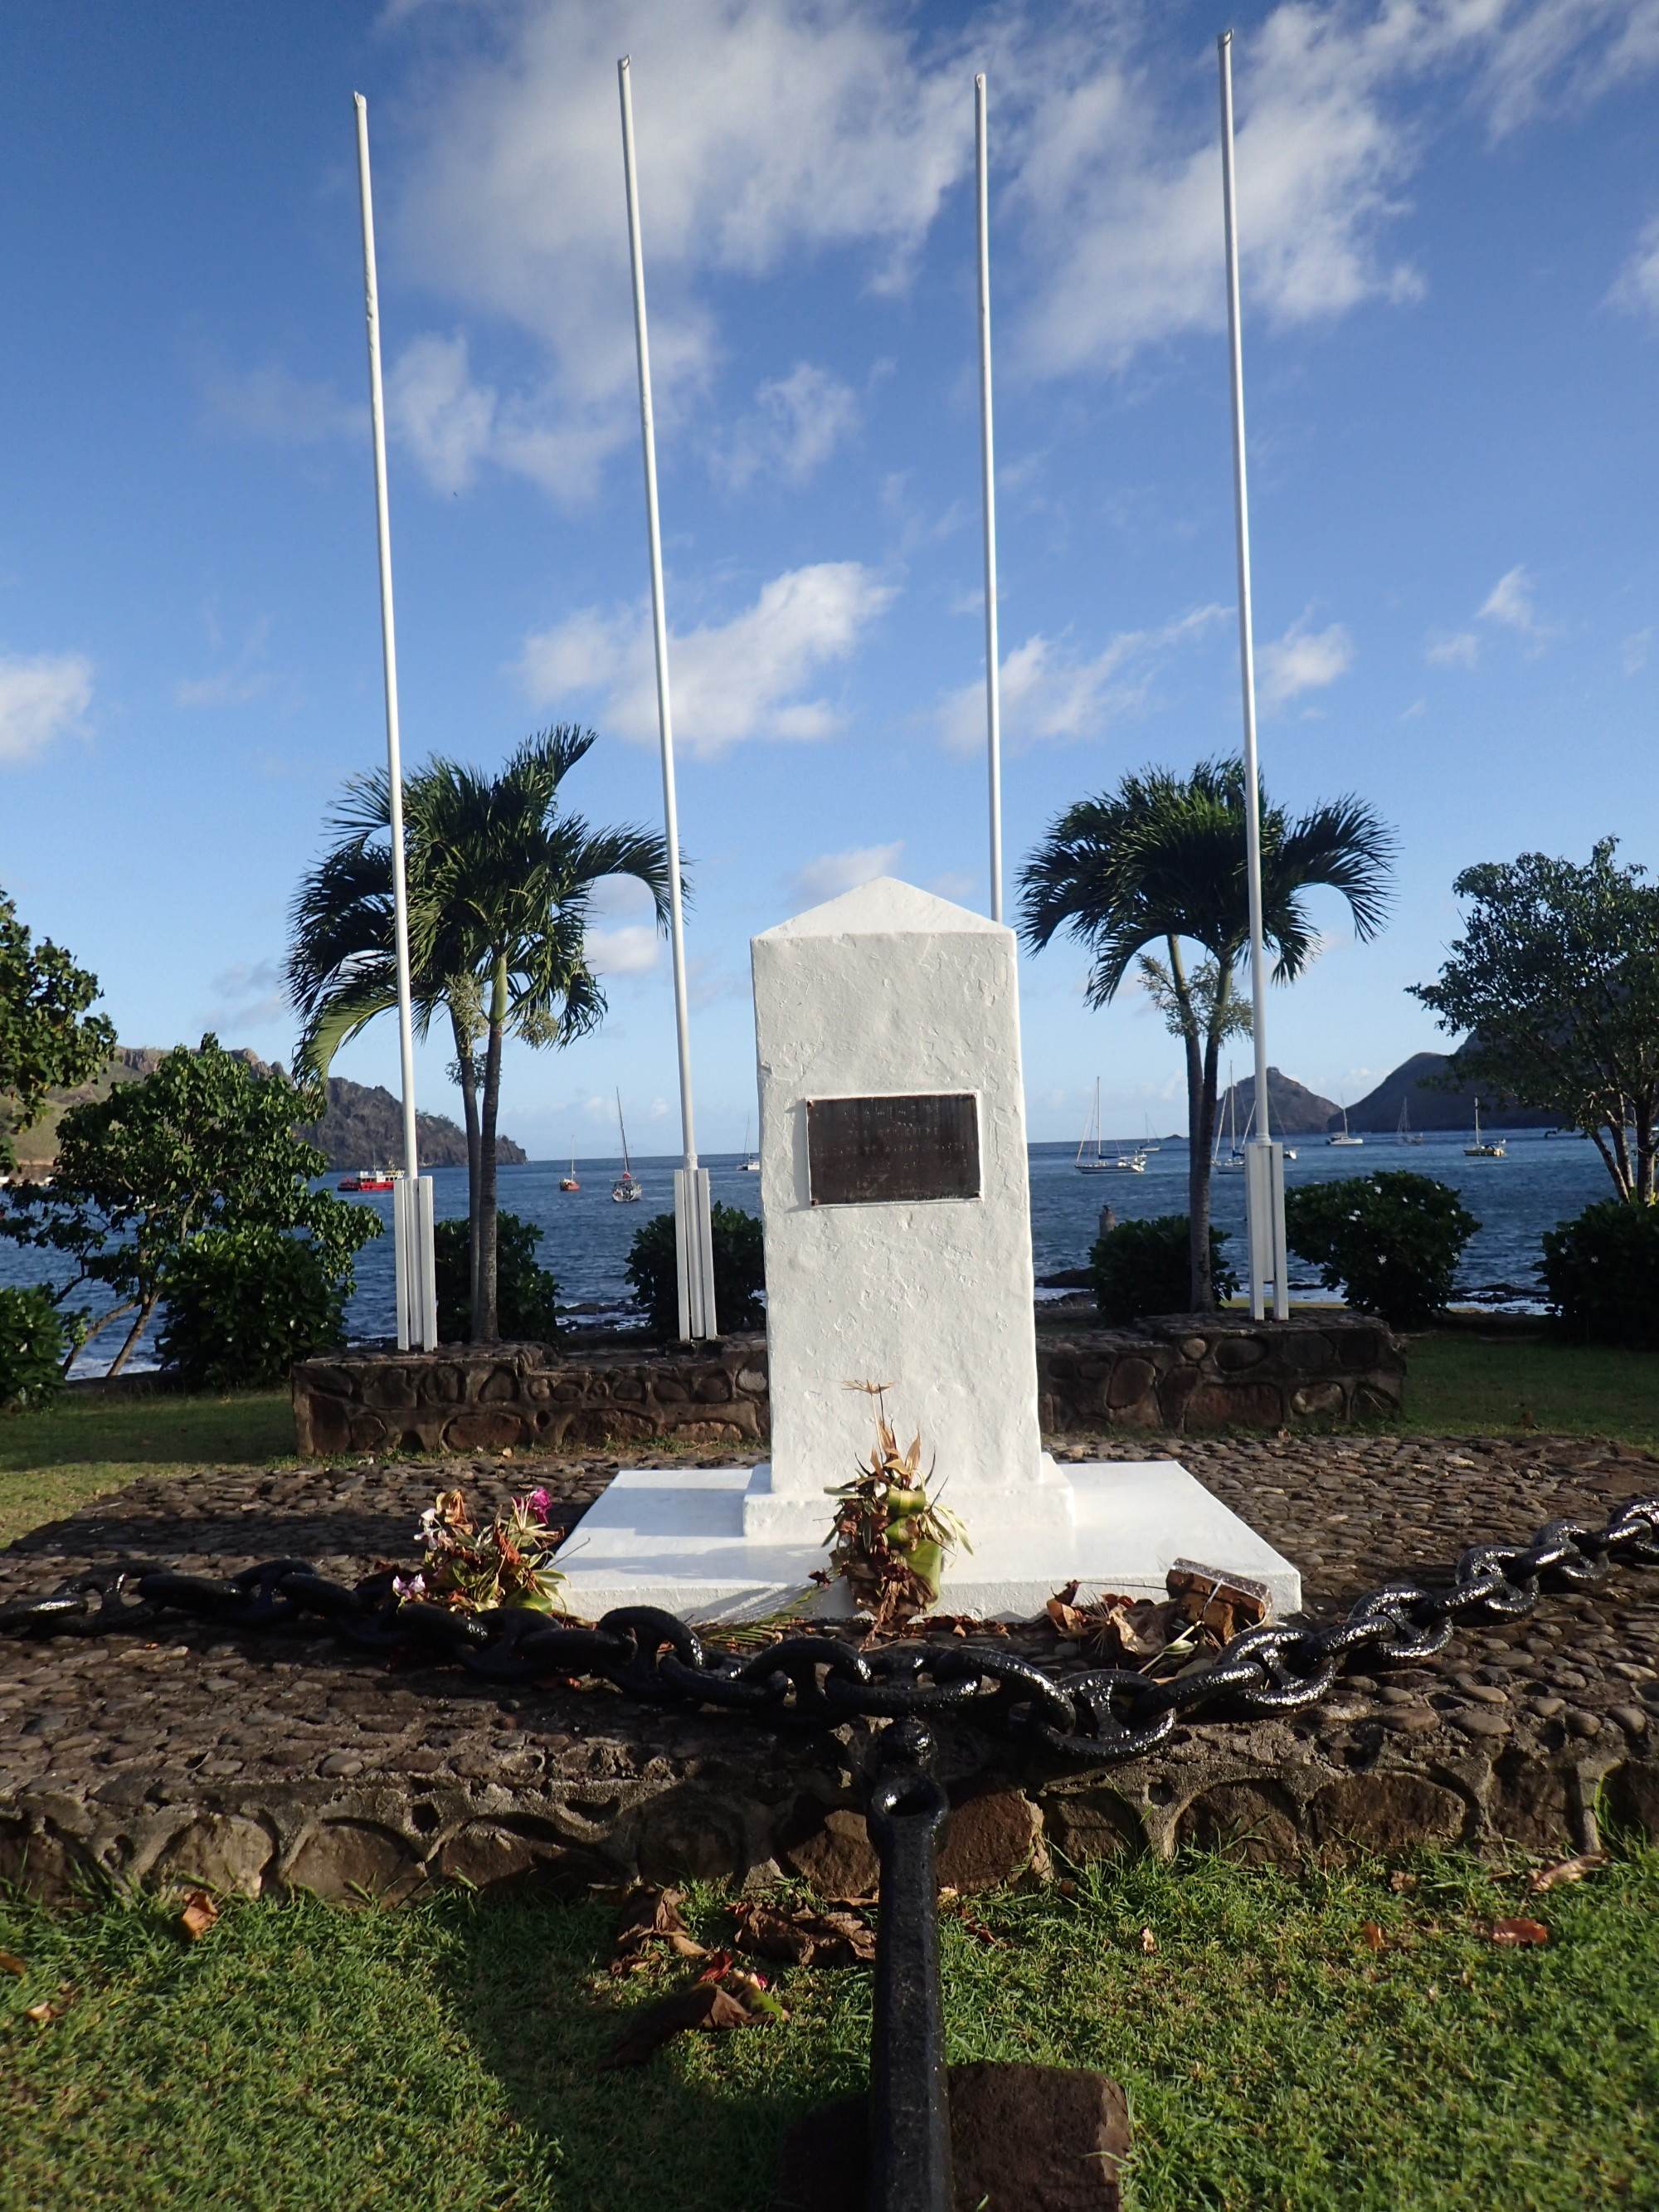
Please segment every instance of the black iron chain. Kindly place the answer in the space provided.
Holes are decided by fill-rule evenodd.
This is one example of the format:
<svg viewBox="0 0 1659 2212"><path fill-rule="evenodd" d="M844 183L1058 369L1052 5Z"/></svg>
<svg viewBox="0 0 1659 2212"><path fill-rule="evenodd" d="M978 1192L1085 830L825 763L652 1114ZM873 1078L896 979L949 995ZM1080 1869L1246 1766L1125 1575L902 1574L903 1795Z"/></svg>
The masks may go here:
<svg viewBox="0 0 1659 2212"><path fill-rule="evenodd" d="M1212 1706L1256 1717L1298 1712L1319 1702L1352 1659L1389 1666L1432 1657L1466 1622L1525 1615L1545 1588L1583 1589L1602 1582L1612 1566L1659 1566L1659 1496L1629 1502L1600 1528L1574 1519L1549 1522L1528 1546L1479 1545L1463 1552L1443 1587L1396 1580L1363 1597L1340 1622L1323 1627L1268 1622L1235 1637L1217 1656L1168 1680L1110 1667L1059 1676L989 1643L908 1641L865 1652L830 1633L798 1632L745 1657L708 1647L691 1626L655 1607L621 1607L591 1626L566 1624L530 1609L503 1609L469 1616L422 1601L399 1601L387 1571L347 1588L295 1559L270 1560L223 1581L130 1565L91 1571L49 1595L0 1604L0 1635L95 1635L151 1629L179 1615L240 1632L319 1620L349 1645L430 1663L457 1663L491 1682L528 1685L550 1677L605 1680L626 1696L653 1705L730 1711L769 1726L833 1727L857 1717L929 1719L949 1714L1002 1730L1085 1764L1115 1763L1143 1755Z"/></svg>

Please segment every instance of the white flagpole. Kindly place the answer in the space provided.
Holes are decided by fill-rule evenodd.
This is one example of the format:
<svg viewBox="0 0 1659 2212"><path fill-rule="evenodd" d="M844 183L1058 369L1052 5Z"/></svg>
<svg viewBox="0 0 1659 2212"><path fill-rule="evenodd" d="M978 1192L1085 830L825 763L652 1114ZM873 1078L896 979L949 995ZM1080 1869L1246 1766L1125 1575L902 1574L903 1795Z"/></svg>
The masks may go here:
<svg viewBox="0 0 1659 2212"><path fill-rule="evenodd" d="M681 1328L684 1338L701 1339L715 1334L707 1173L699 1170L696 1144L684 951L669 667L660 538L653 414L635 158L629 57L617 62L639 383L665 839L670 872L671 942L684 1165L676 1181Z"/></svg>
<svg viewBox="0 0 1659 2212"><path fill-rule="evenodd" d="M366 100L354 93L357 144L378 541L386 719L404 1137L404 1181L408 1195L397 1210L399 1344L405 1348L411 1337L424 1349L436 1346L435 1310L431 1267L420 1266L423 1243L417 1217L420 1200L416 1110L410 976L396 651L377 278ZM410 1206L417 1208L405 1228L402 1212Z"/></svg>
<svg viewBox="0 0 1659 2212"><path fill-rule="evenodd" d="M997 922L1003 921L1003 896L1000 687L988 237L988 195L986 77L982 72L975 77L978 247L978 313L981 396L981 453L991 914Z"/></svg>
<svg viewBox="0 0 1659 2212"><path fill-rule="evenodd" d="M1238 262L1231 30L1218 38L1222 153L1235 493L1251 994L1255 1078L1255 1172L1248 1180L1251 1304L1254 1318L1264 1317L1266 1279L1273 1279L1275 1317L1288 1318L1281 1152L1272 1144L1269 1118L1259 778Z"/></svg>

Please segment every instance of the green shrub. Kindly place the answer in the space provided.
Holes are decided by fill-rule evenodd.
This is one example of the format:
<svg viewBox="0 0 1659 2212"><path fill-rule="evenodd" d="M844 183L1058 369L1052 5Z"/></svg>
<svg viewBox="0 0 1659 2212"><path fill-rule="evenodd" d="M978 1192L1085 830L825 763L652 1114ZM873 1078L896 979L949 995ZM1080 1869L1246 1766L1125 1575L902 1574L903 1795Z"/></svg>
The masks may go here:
<svg viewBox="0 0 1659 2212"><path fill-rule="evenodd" d="M0 1409L33 1408L49 1402L61 1387L63 1368L70 1354L74 1339L48 1288L0 1288Z"/></svg>
<svg viewBox="0 0 1659 2212"><path fill-rule="evenodd" d="M1090 1254L1093 1291L1100 1317L1109 1325L1122 1325L1152 1315L1188 1311L1191 1301L1189 1217L1172 1214L1148 1219L1124 1221L1096 1243ZM1210 1232L1213 1287L1218 1301L1236 1293L1239 1279L1221 1255L1227 1234L1212 1226Z"/></svg>
<svg viewBox="0 0 1659 2212"><path fill-rule="evenodd" d="M1285 1191L1286 1235L1290 1248L1318 1267L1323 1286L1344 1291L1348 1304L1378 1315L1393 1326L1423 1326L1447 1305L1465 1246L1481 1224L1462 1206L1451 1188L1436 1179L1404 1171L1381 1171Z"/></svg>
<svg viewBox="0 0 1659 2212"><path fill-rule="evenodd" d="M1638 1348L1659 1348L1659 1209L1609 1199L1592 1204L1577 1217L1543 1235L1540 1275L1550 1307L1564 1328L1580 1340L1616 1344Z"/></svg>
<svg viewBox="0 0 1659 2212"><path fill-rule="evenodd" d="M332 1267L313 1242L267 1226L206 1230L186 1243L167 1269L163 1285L166 1318L158 1345L161 1359L193 1389L247 1388L285 1380L293 1362L337 1346L344 1340L344 1304L353 1281L350 1267Z"/></svg>
<svg viewBox="0 0 1659 2212"><path fill-rule="evenodd" d="M502 1340L553 1343L558 1334L558 1285L552 1273L537 1264L536 1253L544 1231L510 1212L497 1211L497 1326ZM450 1342L470 1339L471 1326L469 1224L465 1218L436 1223L434 1229L434 1261L441 1338Z"/></svg>
<svg viewBox="0 0 1659 2212"><path fill-rule="evenodd" d="M722 1335L757 1329L763 1324L764 1255L762 1221L741 1210L714 1201L711 1213L716 1322ZM677 1340L679 1332L675 1219L672 1212L657 1215L645 1224L634 1237L626 1273L654 1333L661 1340Z"/></svg>

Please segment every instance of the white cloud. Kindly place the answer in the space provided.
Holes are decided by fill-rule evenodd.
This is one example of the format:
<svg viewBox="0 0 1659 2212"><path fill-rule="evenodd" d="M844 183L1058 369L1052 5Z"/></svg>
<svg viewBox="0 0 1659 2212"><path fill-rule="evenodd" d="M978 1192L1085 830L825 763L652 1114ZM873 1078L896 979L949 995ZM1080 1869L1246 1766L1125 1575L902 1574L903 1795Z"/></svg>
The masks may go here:
<svg viewBox="0 0 1659 2212"><path fill-rule="evenodd" d="M232 1027L263 1028L289 1018L291 1013L281 964L269 959L252 963L237 963L210 979L216 1002L206 1018L208 1027L216 1030Z"/></svg>
<svg viewBox="0 0 1659 2212"><path fill-rule="evenodd" d="M1452 634L1432 635L1425 648L1425 657L1432 665L1472 668L1476 665L1479 657L1480 641L1474 632L1466 630Z"/></svg>
<svg viewBox="0 0 1659 2212"><path fill-rule="evenodd" d="M787 880L788 888L801 897L817 902L828 900L896 870L903 852L903 840L885 844L854 848L822 855L793 872Z"/></svg>
<svg viewBox="0 0 1659 2212"><path fill-rule="evenodd" d="M1351 636L1343 624L1334 623L1319 633L1310 629L1305 616L1278 641L1262 646L1260 653L1260 695L1263 708L1270 711L1286 703L1305 691L1325 687L1340 678L1352 664L1353 652Z"/></svg>
<svg viewBox="0 0 1659 2212"><path fill-rule="evenodd" d="M328 380L302 379L276 362L246 371L237 371L218 365L209 369L204 380L209 427L216 431L295 445L318 444L340 438L367 438L368 422L367 404L346 402Z"/></svg>
<svg viewBox="0 0 1659 2212"><path fill-rule="evenodd" d="M784 573L764 584L754 605L722 624L705 625L671 639L670 662L676 743L694 754L711 757L750 738L808 741L827 738L840 726L841 714L829 700L803 696L828 665L847 658L896 594L857 562L822 563ZM654 742L657 735L655 681L648 616L643 607L609 616L590 608L526 640L518 672L529 698L538 708L561 707L572 693L598 694L603 719L617 733L638 742Z"/></svg>
<svg viewBox="0 0 1659 2212"><path fill-rule="evenodd" d="M1636 313L1659 316L1659 216L1650 219L1641 230L1636 246L1607 296L1608 303Z"/></svg>
<svg viewBox="0 0 1659 2212"><path fill-rule="evenodd" d="M718 471L733 489L741 489L761 474L793 484L805 483L858 425L860 408L853 388L830 371L802 361L786 379L763 385L757 392L755 410L738 423L727 451L716 463Z"/></svg>
<svg viewBox="0 0 1659 2212"><path fill-rule="evenodd" d="M1518 565L1501 577L1477 612L1477 619L1490 621L1531 635L1537 633L1539 626L1531 586L1525 568Z"/></svg>
<svg viewBox="0 0 1659 2212"><path fill-rule="evenodd" d="M1006 655L1001 665L1000 706L1005 748L1013 750L1044 740L1069 741L1095 734L1115 718L1145 707L1154 679L1171 649L1202 635L1226 616L1227 609L1210 604L1156 629L1120 633L1093 659L1080 656L1067 642L1036 634ZM985 691L982 682L963 685L946 697L938 712L941 738L948 750L965 756L985 744Z"/></svg>
<svg viewBox="0 0 1659 2212"><path fill-rule="evenodd" d="M0 655L0 763L20 763L42 751L59 736L74 728L88 711L93 695L93 664L84 654L72 653L27 657Z"/></svg>
<svg viewBox="0 0 1659 2212"><path fill-rule="evenodd" d="M653 925L627 925L613 929L589 929L584 936L587 961L593 972L600 975L648 972L655 967L663 945L659 934Z"/></svg>
<svg viewBox="0 0 1659 2212"><path fill-rule="evenodd" d="M428 333L410 343L398 358L387 383L388 411L395 428L435 489L453 493L469 488L480 460L489 452L497 405L494 391L475 386L471 378L466 338L458 334L447 338Z"/></svg>

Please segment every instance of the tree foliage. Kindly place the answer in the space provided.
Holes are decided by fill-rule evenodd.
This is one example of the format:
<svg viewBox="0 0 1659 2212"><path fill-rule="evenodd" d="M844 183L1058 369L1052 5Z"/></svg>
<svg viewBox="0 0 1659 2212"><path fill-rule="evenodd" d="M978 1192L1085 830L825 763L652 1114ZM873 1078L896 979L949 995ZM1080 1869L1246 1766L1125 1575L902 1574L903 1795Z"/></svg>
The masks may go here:
<svg viewBox="0 0 1659 2212"><path fill-rule="evenodd" d="M159 1352L164 1365L178 1370L189 1389L247 1388L283 1382L295 1360L334 1349L344 1340L344 1310L349 1283L316 1242L266 1224L245 1223L233 1228L210 1227L189 1238L167 1266Z"/></svg>
<svg viewBox="0 0 1659 2212"><path fill-rule="evenodd" d="M497 1213L498 1267L498 1325L501 1336L509 1341L552 1343L558 1336L558 1283L550 1270L537 1264L536 1253L544 1231L509 1212ZM459 1340L471 1334L469 1224L464 1220L448 1220L434 1224L434 1252L440 1325L447 1339Z"/></svg>
<svg viewBox="0 0 1659 2212"><path fill-rule="evenodd" d="M1395 1327L1422 1327L1448 1304L1465 1246L1481 1224L1463 1207L1450 1186L1419 1174L1387 1170L1285 1190L1286 1239L1291 1249L1319 1267L1323 1286L1343 1291L1350 1304L1378 1315Z"/></svg>
<svg viewBox="0 0 1659 2212"><path fill-rule="evenodd" d="M597 740L592 732L560 724L523 743L495 776L437 757L404 783L405 863L413 999L422 1032L441 1012L451 1023L469 1144L469 1298L475 1341L499 1335L496 1137L503 1042L510 1034L536 1047L562 1045L595 1028L605 1012L605 994L587 960L586 935L594 891L608 877L633 876L650 890L659 926L667 927L669 871L663 839L641 829L592 831L580 816L560 811L562 782ZM329 821L335 842L302 882L290 909L289 997L303 1022L299 1064L322 1076L338 1047L396 1003L388 780L380 771L349 780Z"/></svg>
<svg viewBox="0 0 1659 2212"><path fill-rule="evenodd" d="M756 1216L716 1201L710 1207L716 1322L722 1335L757 1329L763 1324L764 1254L763 1224ZM672 1212L656 1214L641 1227L632 1242L626 1273L659 1340L672 1341L679 1335L676 1226Z"/></svg>
<svg viewBox="0 0 1659 2212"><path fill-rule="evenodd" d="M69 1263L71 1273L55 1297L94 1335L118 1319L131 1316L112 1373L130 1358L191 1241L208 1231L261 1231L308 1238L328 1281L349 1295L355 1253L380 1231L377 1216L310 1187L326 1165L323 1153L295 1135L296 1126L319 1119L325 1103L319 1085L296 1085L279 1071L262 1074L208 1034L197 1050L181 1047L167 1054L149 1076L65 1112L59 1124L58 1162L50 1184L18 1186L7 1193L0 1233ZM97 1315L68 1303L93 1285L112 1301Z"/></svg>
<svg viewBox="0 0 1659 2212"><path fill-rule="evenodd" d="M1548 1304L1565 1331L1581 1341L1616 1344L1639 1349L1659 1349L1659 1207L1638 1207L1613 1198L1597 1203L1543 1236L1540 1274Z"/></svg>
<svg viewBox="0 0 1659 2212"><path fill-rule="evenodd" d="M33 1285L26 1287L0 1287L0 1410L24 1410L49 1403L61 1385L64 1368L74 1347L74 1334L59 1312L48 1287Z"/></svg>
<svg viewBox="0 0 1659 2212"><path fill-rule="evenodd" d="M33 943L29 929L18 920L14 901L0 892L0 1169L15 1164L14 1138L38 1120L50 1091L85 1083L98 1073L116 1047L116 1032L107 1018L87 1013L100 992L97 979L50 939Z"/></svg>
<svg viewBox="0 0 1659 2212"><path fill-rule="evenodd" d="M1589 863L1582 866L1536 853L1468 868L1455 879L1453 890L1473 905L1437 979L1411 988L1449 1032L1471 1032L1456 1055L1457 1082L1551 1113L1594 1138L1621 1199L1646 1206L1655 1202L1655 1121L1659 1113L1659 890L1641 866L1615 864L1616 839L1596 843Z"/></svg>
<svg viewBox="0 0 1659 2212"><path fill-rule="evenodd" d="M1150 994L1184 1047L1188 1099L1189 1285L1183 1302L1195 1311L1212 1307L1210 1188L1220 1046L1228 1036L1249 1031L1249 1016L1240 993L1241 965L1249 940L1244 777L1237 761L1204 762L1185 778L1156 768L1126 776L1115 791L1078 802L1056 818L1020 872L1021 935L1036 951L1063 930L1091 951L1086 1003L1102 1008L1114 1000L1136 962ZM1315 955L1318 937L1304 895L1316 885L1334 889L1346 900L1357 935L1367 939L1382 927L1394 847L1392 836L1367 803L1347 795L1294 820L1261 795L1260 809L1264 937L1279 983L1292 982ZM1182 943L1197 945L1202 958L1190 967Z"/></svg>
<svg viewBox="0 0 1659 2212"><path fill-rule="evenodd" d="M1092 1289L1100 1318L1109 1326L1123 1326L1150 1316L1186 1311L1189 1284L1189 1221L1185 1215L1170 1215L1123 1222L1100 1237L1090 1254ZM1216 1294L1224 1298L1237 1292L1239 1279L1222 1255L1227 1234L1211 1226L1208 1231L1210 1279Z"/></svg>

